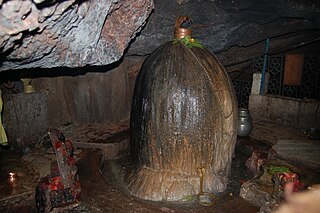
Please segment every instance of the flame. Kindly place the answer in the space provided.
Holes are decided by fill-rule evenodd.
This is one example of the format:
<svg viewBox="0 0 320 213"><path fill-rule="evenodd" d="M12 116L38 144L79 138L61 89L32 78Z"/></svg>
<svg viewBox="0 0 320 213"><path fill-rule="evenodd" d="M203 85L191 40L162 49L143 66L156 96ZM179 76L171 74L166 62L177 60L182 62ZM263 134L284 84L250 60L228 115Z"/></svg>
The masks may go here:
<svg viewBox="0 0 320 213"><path fill-rule="evenodd" d="M9 181L13 183L15 180L15 173L11 172L9 172Z"/></svg>

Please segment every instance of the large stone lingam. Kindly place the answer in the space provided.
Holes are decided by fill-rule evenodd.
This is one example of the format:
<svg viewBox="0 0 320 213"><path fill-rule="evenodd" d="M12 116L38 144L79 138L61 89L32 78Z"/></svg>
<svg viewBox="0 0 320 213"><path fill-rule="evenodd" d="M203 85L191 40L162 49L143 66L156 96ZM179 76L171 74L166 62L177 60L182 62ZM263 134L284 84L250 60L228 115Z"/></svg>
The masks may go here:
<svg viewBox="0 0 320 213"><path fill-rule="evenodd" d="M130 192L137 197L144 199L158 201L162 200L177 201L189 195L197 194L200 189L199 167L204 167L204 175L203 190L209 192L220 192L225 190L227 186L227 180L231 167L232 156L236 140L236 125L237 107L235 95L229 78L225 70L213 54L204 48L196 40L191 38L190 29L180 28L181 24L189 18L181 16L176 23L175 40L164 44L153 52L146 60L143 65L136 81L131 114L131 156L134 167L126 176L126 181Z"/></svg>

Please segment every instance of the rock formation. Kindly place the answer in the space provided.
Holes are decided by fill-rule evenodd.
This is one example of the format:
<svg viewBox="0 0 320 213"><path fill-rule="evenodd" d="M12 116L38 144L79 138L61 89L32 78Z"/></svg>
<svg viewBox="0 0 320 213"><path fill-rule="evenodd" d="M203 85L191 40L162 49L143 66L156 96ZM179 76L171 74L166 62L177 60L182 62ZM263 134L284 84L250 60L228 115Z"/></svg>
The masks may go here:
<svg viewBox="0 0 320 213"><path fill-rule="evenodd" d="M153 8L153 0L94 0L90 1L82 0L67 0L63 1L49 0L12 0L4 1L0 0L0 50L1 56L0 67L0 71L14 69L19 69L37 67L47 68L54 67L81 67L87 65L104 65L112 63L120 59L129 43L141 29Z"/></svg>
<svg viewBox="0 0 320 213"><path fill-rule="evenodd" d="M244 67L254 58L263 54L266 37L270 38L270 54L282 53L292 49L310 44L319 43L320 29L320 5L319 1L295 0L282 1L270 0L259 1L251 0L217 1L211 0L196 1L184 0L136 0L91 0L67 0L63 1L51 0L10 0L6 1L0 0L0 71L5 70L38 67L81 67L87 65L106 65L119 60L123 55L126 48L130 45L126 55L148 55L157 47L173 38L171 24L179 15L187 15L193 19L192 29L195 38L199 39L208 49L216 55L228 71L238 70ZM142 29L153 8L155 8L143 30ZM140 36L135 36L141 31Z"/></svg>
<svg viewBox="0 0 320 213"><path fill-rule="evenodd" d="M237 104L233 88L226 72L214 55L200 46L189 47L180 40L173 42L167 42L155 50L144 62L136 81L133 97L130 122L131 134L131 155L133 167L132 171L128 172L126 179L129 191L136 196L143 199L158 201L164 200L171 201L181 200L185 197L199 193L203 190L207 192L223 192L227 187L227 180L231 167L231 159L236 140ZM187 39L187 29L177 28L183 32L175 36L176 39ZM203 176L203 188L200 182L200 176ZM188 41L196 44L194 38Z"/></svg>
<svg viewBox="0 0 320 213"><path fill-rule="evenodd" d="M131 45L128 51L128 55L144 55L149 54L157 47L165 42L173 39L173 28L172 24L177 16L182 15L187 15L194 21L190 27L193 33L194 38L198 39L205 47L215 54L222 64L226 67L228 72L245 66L254 58L263 55L266 38L270 38L270 43L269 54L283 53L290 50L310 44L319 43L320 29L320 1L294 0L283 1L269 0L263 0L259 1L251 0L239 0L227 1L207 0L201 1L179 0L175 1L169 0L155 0L155 10L148 20L146 25L139 35ZM240 64L240 66L229 68L236 64Z"/></svg>

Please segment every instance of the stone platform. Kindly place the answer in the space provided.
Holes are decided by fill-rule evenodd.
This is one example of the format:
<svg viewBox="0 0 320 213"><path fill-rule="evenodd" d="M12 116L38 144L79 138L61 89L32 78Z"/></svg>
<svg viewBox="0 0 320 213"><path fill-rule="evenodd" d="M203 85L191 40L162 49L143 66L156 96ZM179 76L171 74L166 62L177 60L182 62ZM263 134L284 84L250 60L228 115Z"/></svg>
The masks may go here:
<svg viewBox="0 0 320 213"><path fill-rule="evenodd" d="M75 148L83 148L96 149L100 150L103 154L105 159L113 159L118 158L125 154L129 152L130 135L129 126L129 119L107 125L99 123L95 123L82 125L72 125L61 128L61 131L65 134L66 138L70 139L73 143Z"/></svg>
<svg viewBox="0 0 320 213"><path fill-rule="evenodd" d="M277 157L279 158L300 166L305 166L316 171L320 171L320 141L314 140L299 140L285 139L281 139L283 140L278 140L276 144L272 146L272 149Z"/></svg>

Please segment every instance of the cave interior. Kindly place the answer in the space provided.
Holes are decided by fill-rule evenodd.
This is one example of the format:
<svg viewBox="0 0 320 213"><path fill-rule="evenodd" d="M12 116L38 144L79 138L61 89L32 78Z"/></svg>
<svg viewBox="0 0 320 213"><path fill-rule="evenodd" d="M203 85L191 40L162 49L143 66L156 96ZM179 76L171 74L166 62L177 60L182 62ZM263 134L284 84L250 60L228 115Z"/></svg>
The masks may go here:
<svg viewBox="0 0 320 213"><path fill-rule="evenodd" d="M302 212L320 212L320 198L310 195L311 191L320 192L320 122L320 2L315 0L85 0L0 0L0 89L1 93L0 140L0 212L252 212L291 212L300 205L305 207ZM175 32L180 27L192 31L191 37L176 37ZM175 25L177 18L188 16L180 26ZM294 199L300 196L309 196L302 204ZM158 71L177 65L181 70ZM150 76L147 70L153 70L155 74ZM181 48L171 52L178 44Z"/></svg>

